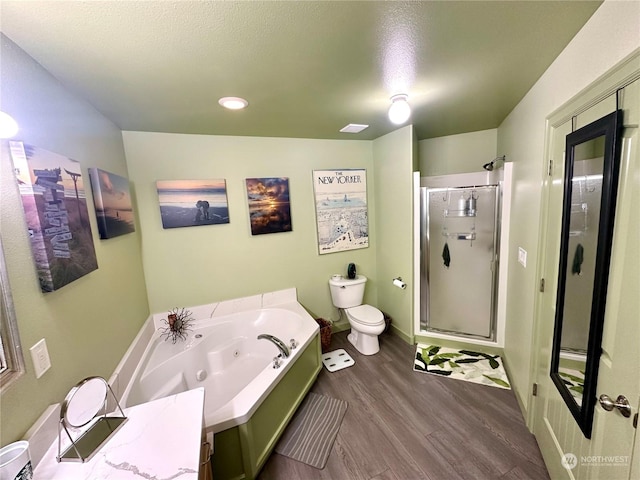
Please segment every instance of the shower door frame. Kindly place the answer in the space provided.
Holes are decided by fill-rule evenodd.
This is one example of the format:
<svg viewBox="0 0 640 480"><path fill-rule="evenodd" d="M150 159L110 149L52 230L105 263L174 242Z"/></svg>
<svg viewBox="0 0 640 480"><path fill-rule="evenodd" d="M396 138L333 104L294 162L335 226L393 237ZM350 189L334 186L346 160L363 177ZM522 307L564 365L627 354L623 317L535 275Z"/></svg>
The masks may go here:
<svg viewBox="0 0 640 480"><path fill-rule="evenodd" d="M497 331L497 307L499 262L502 208L502 194L501 181L496 182L476 183L469 185L431 186L424 184L429 182L429 177L422 177L420 183L420 320L419 325L421 334L435 333L449 335L455 337L495 342ZM491 292L489 336L480 335L429 327L430 279L430 266L428 261L430 253L429 228L428 195L429 191L454 191L483 187L495 187L495 198L493 240L493 258L491 262ZM438 177L439 181L444 177Z"/></svg>

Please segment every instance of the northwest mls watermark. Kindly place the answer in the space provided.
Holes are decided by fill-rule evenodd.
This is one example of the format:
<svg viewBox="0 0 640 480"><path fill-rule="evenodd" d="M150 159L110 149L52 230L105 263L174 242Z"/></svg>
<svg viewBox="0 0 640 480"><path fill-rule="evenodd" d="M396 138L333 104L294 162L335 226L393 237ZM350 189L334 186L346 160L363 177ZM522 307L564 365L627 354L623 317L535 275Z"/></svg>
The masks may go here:
<svg viewBox="0 0 640 480"><path fill-rule="evenodd" d="M578 466L613 466L611 467L619 466L621 467L629 465L630 460L630 456L604 455L598 455L580 456L580 458L571 453L563 454L561 461L562 466L567 469L570 470Z"/></svg>

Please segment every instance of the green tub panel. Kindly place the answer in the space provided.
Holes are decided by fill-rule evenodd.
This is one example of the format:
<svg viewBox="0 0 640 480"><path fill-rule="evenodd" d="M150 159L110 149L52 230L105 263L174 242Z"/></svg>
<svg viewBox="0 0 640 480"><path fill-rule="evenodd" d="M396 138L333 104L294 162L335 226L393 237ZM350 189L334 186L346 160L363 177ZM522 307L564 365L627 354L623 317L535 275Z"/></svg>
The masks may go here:
<svg viewBox="0 0 640 480"><path fill-rule="evenodd" d="M242 451L239 428L235 427L218 433L214 434L214 453L211 458L213 474L213 479L241 479L245 478L241 451Z"/></svg>
<svg viewBox="0 0 640 480"><path fill-rule="evenodd" d="M219 480L244 479L254 479L268 458L280 437L303 399L314 383L321 368L321 351L320 338L317 334L295 363L246 423L214 435L214 453L212 460L214 479Z"/></svg>

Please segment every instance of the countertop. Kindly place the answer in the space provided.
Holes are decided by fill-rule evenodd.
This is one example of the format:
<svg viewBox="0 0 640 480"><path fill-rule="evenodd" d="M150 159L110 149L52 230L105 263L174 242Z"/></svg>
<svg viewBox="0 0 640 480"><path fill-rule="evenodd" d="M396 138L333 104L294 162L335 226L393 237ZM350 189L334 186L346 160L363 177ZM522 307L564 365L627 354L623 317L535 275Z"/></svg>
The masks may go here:
<svg viewBox="0 0 640 480"><path fill-rule="evenodd" d="M57 437L34 471L34 480L99 480L156 479L198 480L203 422L204 396L204 388L198 388L189 391L125 409L124 413L128 420L87 463L67 462L58 463L55 458L59 450ZM63 429L62 435L66 437Z"/></svg>

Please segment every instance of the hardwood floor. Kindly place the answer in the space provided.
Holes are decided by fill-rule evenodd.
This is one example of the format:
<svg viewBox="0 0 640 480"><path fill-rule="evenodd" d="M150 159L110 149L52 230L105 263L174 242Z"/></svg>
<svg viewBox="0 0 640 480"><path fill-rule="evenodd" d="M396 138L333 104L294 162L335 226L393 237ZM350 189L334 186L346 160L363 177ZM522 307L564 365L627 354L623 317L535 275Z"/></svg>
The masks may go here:
<svg viewBox="0 0 640 480"><path fill-rule="evenodd" d="M332 373L323 368L312 391L348 401L349 406L325 468L321 470L273 453L258 476L262 480L320 479L343 480L400 480L404 479L455 480L499 479L504 480L540 480L549 478L534 437L526 427L513 392L506 390L412 371L415 348L394 335L385 334L380 337L381 351L373 356L364 356L358 353L346 339L347 331L333 334L331 349L345 348L355 360L355 366Z"/></svg>

